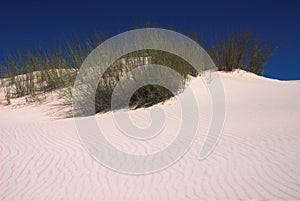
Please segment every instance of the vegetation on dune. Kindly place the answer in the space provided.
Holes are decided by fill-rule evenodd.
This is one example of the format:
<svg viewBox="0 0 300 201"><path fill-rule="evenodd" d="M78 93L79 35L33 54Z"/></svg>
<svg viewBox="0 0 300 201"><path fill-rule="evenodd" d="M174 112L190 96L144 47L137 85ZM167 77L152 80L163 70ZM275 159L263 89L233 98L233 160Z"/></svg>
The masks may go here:
<svg viewBox="0 0 300 201"><path fill-rule="evenodd" d="M2 85L4 88L5 97L8 105L11 98L28 97L28 100L36 101L40 99L41 95L59 89L61 97L71 104L72 98L71 90L79 68L89 53L102 42L101 34L95 34L93 37L82 40L78 37L74 38L55 50L47 50L39 47L32 51L31 50L19 51L15 54L7 54L4 61L0 63L1 67ZM232 71L236 69L243 69L261 75L268 60L276 48L272 45L257 39L249 32L237 33L233 32L226 37L217 37L213 40L208 42L202 39L205 43L204 47L215 63L218 69L222 71ZM176 71L184 77L184 80L178 85L176 89L179 94L184 88L190 76L197 76L197 72L189 63L177 56L167 52L155 50L140 50L123 56L112 64L99 80L99 84L96 91L95 100L95 106L96 112L105 112L111 110L111 96L114 89L119 80L128 72L140 65L147 64L157 64L168 66ZM132 96L130 100L129 106L133 108L146 107L167 100L174 95L166 88L156 85L146 85L137 90ZM194 31L189 36L196 41L201 41ZM204 45L203 41L200 45Z"/></svg>
<svg viewBox="0 0 300 201"><path fill-rule="evenodd" d="M243 32L239 34L235 32L229 34L227 38L221 38L223 39L216 38L215 42L207 48L208 53L212 58L220 71L232 71L236 69L241 69L252 72L259 75L263 75L265 65L270 57L274 52L276 50L276 46L266 42L254 38L250 32Z"/></svg>

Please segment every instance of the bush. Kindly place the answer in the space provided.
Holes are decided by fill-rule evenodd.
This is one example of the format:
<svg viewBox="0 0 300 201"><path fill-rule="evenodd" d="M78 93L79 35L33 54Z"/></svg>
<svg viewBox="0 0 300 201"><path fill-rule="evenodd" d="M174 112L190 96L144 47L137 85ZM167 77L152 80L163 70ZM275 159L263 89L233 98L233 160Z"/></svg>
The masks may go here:
<svg viewBox="0 0 300 201"><path fill-rule="evenodd" d="M188 63L182 59L175 55L170 53L156 50L144 50L133 52L120 58L112 64L99 80L99 84L96 91L95 100L95 108L96 112L105 112L111 110L111 99L113 91L116 85L124 75L139 66L149 64L159 64L164 66L168 66L180 74L184 79L180 84L172 79L173 78L161 77L161 79L169 79L168 82L173 84L175 88L176 93L175 95L183 91L186 83L189 79L189 75L196 76L197 74L195 69ZM129 107L133 108L148 107L155 104L162 102L174 96L169 90L163 87L156 85L146 85L137 90L132 96L129 103ZM148 78L142 76L146 76L142 70L138 70L139 77L132 77L133 80L138 81L135 79L142 79L146 80ZM126 106L120 97L120 102L118 108L119 109L126 107ZM85 87L91 89L94 87ZM162 76L161 74L156 76Z"/></svg>
<svg viewBox="0 0 300 201"><path fill-rule="evenodd" d="M216 38L216 41L211 46L207 48L210 56L211 56L219 70L224 71L232 71L236 69L241 69L249 71L259 75L263 74L265 65L270 57L276 49L274 45L263 42L257 39L253 39L253 35L249 32L245 32L238 34L235 32L228 35L227 39L223 38L223 39Z"/></svg>

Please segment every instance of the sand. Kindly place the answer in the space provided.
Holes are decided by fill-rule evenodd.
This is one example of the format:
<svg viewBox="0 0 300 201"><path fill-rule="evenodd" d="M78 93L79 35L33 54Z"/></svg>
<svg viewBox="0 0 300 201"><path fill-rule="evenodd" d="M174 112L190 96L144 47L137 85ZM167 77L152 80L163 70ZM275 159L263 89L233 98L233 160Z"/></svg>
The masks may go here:
<svg viewBox="0 0 300 201"><path fill-rule="evenodd" d="M205 160L198 160L200 148L205 139L210 124L212 114L211 103L207 89L200 78L193 79L190 84L191 89L199 96L198 105L201 111L197 136L194 143L185 155L169 168L148 175L133 175L120 173L105 167L96 161L86 150L79 138L73 118L64 118L62 111L68 111L68 106L62 106L55 96L49 97L42 103L19 105L15 103L10 106L0 105L0 200L168 200L205 199L241 199L245 200L258 199L295 200L300 198L300 81L279 81L258 76L241 71L232 73L219 73L223 83L226 99L225 105L226 117L221 137L212 153ZM165 148L172 140L180 122L178 106L176 99L172 99L163 104L144 109L140 109L130 112L130 116L138 126L145 127L150 124L149 111L162 108L167 111L166 125L162 134L148 141L135 141L121 134L114 123L112 117L112 113L96 114L98 123L105 133L108 140L116 147L125 152L133 154L147 154Z"/></svg>

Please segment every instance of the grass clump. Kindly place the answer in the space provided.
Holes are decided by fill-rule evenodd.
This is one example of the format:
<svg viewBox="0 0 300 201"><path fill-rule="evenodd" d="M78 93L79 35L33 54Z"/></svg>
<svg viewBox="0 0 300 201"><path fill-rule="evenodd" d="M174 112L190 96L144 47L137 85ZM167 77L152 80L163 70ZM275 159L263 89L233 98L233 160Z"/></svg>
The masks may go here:
<svg viewBox="0 0 300 201"><path fill-rule="evenodd" d="M101 78L99 78L99 83L96 89L95 98L95 112L106 112L111 110L112 106L111 104L113 91L119 82L126 74L130 76L131 70L136 70L136 75L130 78L136 82L141 82L141 80L146 80L148 75L145 71L145 69L137 69L137 67L149 64L157 64L170 67L183 77L180 83L169 76L157 74L157 79L165 80L174 87L175 94L172 93L167 89L161 86L153 84L147 84L145 81L145 86L143 86L134 92L129 102L129 107L134 109L142 107L148 107L166 100L183 91L190 77L189 75L196 76L197 74L194 68L187 62L175 55L167 52L155 50L139 50L141 51L136 51L123 56L115 61L103 74ZM92 93L93 86L84 86L84 92L80 95L84 97L73 97L76 98L81 99L83 107L90 104L88 96ZM124 105L123 99L120 96L120 101L114 106L118 109L122 109L128 105ZM122 86L125 90L128 87L122 84ZM147 69L151 68L149 65ZM87 74L94 74L90 72Z"/></svg>
<svg viewBox="0 0 300 201"><path fill-rule="evenodd" d="M275 52L276 46L266 42L254 38L252 32L246 32L238 33L234 32L227 35L229 37L220 39L217 37L213 43L209 46L207 48L209 54L212 58L220 71L233 71L236 69L241 69L252 72L259 75L262 75L266 64L271 55Z"/></svg>
<svg viewBox="0 0 300 201"><path fill-rule="evenodd" d="M1 65L2 86L4 90L6 102L10 105L11 99L26 96L27 100L38 101L41 94L50 93L59 89L61 97L65 99L68 104L72 104L72 89L78 71L84 60L92 50L102 43L102 33L97 33L92 37L84 39L77 37L69 40L58 48L53 50L38 47L33 51L29 50L19 51L15 54L7 54L4 61ZM243 69L261 75L268 60L276 48L268 43L262 41L256 38L249 32L235 33L237 32L230 33L227 37L217 38L211 41L200 39L197 32L193 31L188 35L196 41L204 41L205 48L213 60L220 71L232 71L236 69ZM99 80L99 83L96 89L95 102L95 112L105 112L111 110L111 96L116 85L124 75L141 65L150 64L158 64L170 67L181 75L185 79L180 83L175 83L177 93L182 92L190 77L198 75L197 71L187 62L174 54L158 50L145 49L145 50L135 51L121 57L111 65ZM174 96L168 89L158 85L145 85L134 92L129 103L129 107L134 108L147 107L166 100ZM171 78L168 82L173 83ZM120 108L123 107L121 103Z"/></svg>

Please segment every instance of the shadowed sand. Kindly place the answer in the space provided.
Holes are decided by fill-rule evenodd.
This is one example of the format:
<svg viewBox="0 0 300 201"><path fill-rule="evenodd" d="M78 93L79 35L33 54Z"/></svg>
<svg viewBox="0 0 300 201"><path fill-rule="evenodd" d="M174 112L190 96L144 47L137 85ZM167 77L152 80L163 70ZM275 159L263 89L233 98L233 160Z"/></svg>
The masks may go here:
<svg viewBox="0 0 300 201"><path fill-rule="evenodd" d="M299 81L280 81L265 78L241 71L232 73L219 73L223 82L226 99L226 119L222 135L212 154L204 160L198 161L200 149L208 131L212 114L211 104L208 92L200 77L191 81L190 86L199 99L199 107L201 112L198 133L194 143L187 153L171 167L155 173L146 175L131 175L121 174L104 167L93 159L82 145L80 141L72 118L62 118L60 111L69 111L68 106L63 106L54 96L50 97L42 104L34 104L22 106L8 106L0 105L0 200L44 200L48 199L75 200L143 200L224 199L300 199L300 85ZM150 124L149 111L161 107L167 111L166 125L164 131L158 136L148 141L135 141L121 134L114 124L111 113L100 114L96 115L99 125L106 135L107 139L117 148L127 153L142 154L150 153L163 149L171 142L180 126L180 111L176 99L171 99L165 103L145 109L140 109L130 112L131 117L138 126L145 127Z"/></svg>

